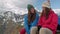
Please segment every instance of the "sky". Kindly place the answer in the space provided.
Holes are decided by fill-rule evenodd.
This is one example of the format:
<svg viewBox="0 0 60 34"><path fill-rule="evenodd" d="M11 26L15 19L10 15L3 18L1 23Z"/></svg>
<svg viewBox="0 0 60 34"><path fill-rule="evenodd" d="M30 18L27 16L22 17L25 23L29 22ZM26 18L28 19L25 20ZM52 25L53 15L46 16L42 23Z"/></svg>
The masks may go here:
<svg viewBox="0 0 60 34"><path fill-rule="evenodd" d="M60 0L50 0L52 10L53 9L60 9ZM41 6L42 8L42 3L48 0L36 0L36 3L35 1L34 6L38 9L42 9Z"/></svg>
<svg viewBox="0 0 60 34"><path fill-rule="evenodd" d="M42 8L42 3L48 0L0 0L0 13L2 9L3 10L6 11L4 10L9 11L7 10L14 12L18 14L18 13L23 14L29 12L27 10L27 6L28 4L32 4L35 8L36 10L40 11ZM60 11L60 0L50 0L51 6L51 7L53 10L57 10ZM58 11L58 13L59 13L59 12Z"/></svg>

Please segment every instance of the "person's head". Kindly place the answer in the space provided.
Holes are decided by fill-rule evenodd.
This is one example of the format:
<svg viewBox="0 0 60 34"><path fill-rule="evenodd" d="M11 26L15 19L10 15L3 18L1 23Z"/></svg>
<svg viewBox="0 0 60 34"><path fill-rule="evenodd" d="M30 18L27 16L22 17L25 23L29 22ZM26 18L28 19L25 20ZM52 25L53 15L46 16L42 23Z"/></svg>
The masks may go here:
<svg viewBox="0 0 60 34"><path fill-rule="evenodd" d="M28 11L28 22L30 23L32 20L33 22L36 16L36 11L32 5L30 4L29 3L27 7ZM31 19L31 15L33 15L32 17Z"/></svg>
<svg viewBox="0 0 60 34"><path fill-rule="evenodd" d="M30 4L29 3L27 7L28 11L28 12L33 13L35 13L35 11L34 7Z"/></svg>
<svg viewBox="0 0 60 34"><path fill-rule="evenodd" d="M44 2L42 5L42 16L45 15L46 17L47 19L49 15L49 13L51 8L49 3L48 2Z"/></svg>

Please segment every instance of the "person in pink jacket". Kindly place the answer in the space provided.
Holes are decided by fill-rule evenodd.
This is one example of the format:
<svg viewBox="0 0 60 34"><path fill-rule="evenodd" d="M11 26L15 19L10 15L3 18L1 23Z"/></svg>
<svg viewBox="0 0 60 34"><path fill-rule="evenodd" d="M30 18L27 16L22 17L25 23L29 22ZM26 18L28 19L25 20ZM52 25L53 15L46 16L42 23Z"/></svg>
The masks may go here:
<svg viewBox="0 0 60 34"><path fill-rule="evenodd" d="M44 3L48 5L49 6L45 6L43 3L42 7L43 9L42 14L39 20L38 25L39 26L41 26L39 33L40 34L56 34L57 27L58 23L58 17L50 7L48 3Z"/></svg>
<svg viewBox="0 0 60 34"><path fill-rule="evenodd" d="M38 21L38 27L37 28L35 28L35 30L37 29L39 29L39 34L56 34L57 26L58 25L58 16L54 13L54 11L50 8L50 6L48 2L46 2L42 4L42 13L39 19L39 21ZM33 32L32 33L34 34ZM36 33L36 31L35 32ZM32 31L33 31L33 30Z"/></svg>

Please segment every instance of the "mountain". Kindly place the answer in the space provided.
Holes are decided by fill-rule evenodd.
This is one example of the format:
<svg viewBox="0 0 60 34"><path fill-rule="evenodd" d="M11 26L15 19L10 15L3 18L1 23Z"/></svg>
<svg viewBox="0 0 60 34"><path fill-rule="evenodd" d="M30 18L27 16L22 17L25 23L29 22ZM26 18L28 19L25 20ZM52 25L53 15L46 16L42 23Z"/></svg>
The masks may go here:
<svg viewBox="0 0 60 34"><path fill-rule="evenodd" d="M24 15L16 14L11 11L5 11L7 12L3 12L3 16L1 13L0 16L0 34L10 34L14 33L12 34L17 33L17 27L21 27L21 22L22 24Z"/></svg>
<svg viewBox="0 0 60 34"><path fill-rule="evenodd" d="M1 29L1 31L6 31L6 34L7 32L11 32L13 30L16 25L20 25L20 26L23 26L24 23L24 15L26 15L28 12L26 9L22 9L22 10L20 10L19 12L17 11L15 13L14 11L4 11L4 12L2 12L3 14L0 14L0 24L2 24L2 25L0 25L1 26L0 29ZM58 15L58 19L59 21L58 21L58 24L60 24L60 14L59 13L60 13L60 9L53 9L53 11ZM37 12L38 13L40 14L40 12L39 11ZM19 13L19 12L21 12ZM12 28L13 28L13 29ZM11 30L10 30L11 29Z"/></svg>

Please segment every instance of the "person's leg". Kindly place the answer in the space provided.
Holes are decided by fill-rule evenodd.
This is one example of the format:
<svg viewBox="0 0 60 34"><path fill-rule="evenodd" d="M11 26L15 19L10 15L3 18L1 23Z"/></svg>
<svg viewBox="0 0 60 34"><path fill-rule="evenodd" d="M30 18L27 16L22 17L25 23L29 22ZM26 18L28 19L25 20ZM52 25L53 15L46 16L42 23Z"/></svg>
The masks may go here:
<svg viewBox="0 0 60 34"><path fill-rule="evenodd" d="M53 33L50 29L46 28L41 28L39 32L39 34L53 34Z"/></svg>
<svg viewBox="0 0 60 34"><path fill-rule="evenodd" d="M26 31L23 27L20 31L20 34L25 34L26 32Z"/></svg>
<svg viewBox="0 0 60 34"><path fill-rule="evenodd" d="M38 29L37 27L32 27L30 31L30 34L36 34Z"/></svg>

